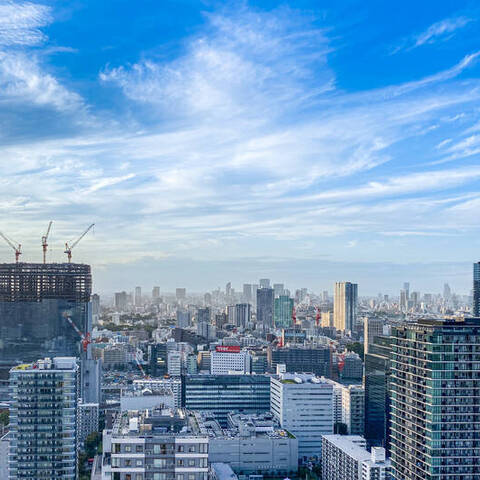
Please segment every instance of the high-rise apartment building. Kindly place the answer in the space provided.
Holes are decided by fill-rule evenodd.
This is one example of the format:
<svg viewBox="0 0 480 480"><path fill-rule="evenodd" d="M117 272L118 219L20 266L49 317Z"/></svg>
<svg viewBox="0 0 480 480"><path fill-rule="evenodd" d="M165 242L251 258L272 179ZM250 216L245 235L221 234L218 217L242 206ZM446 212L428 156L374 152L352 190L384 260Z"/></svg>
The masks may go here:
<svg viewBox="0 0 480 480"><path fill-rule="evenodd" d="M256 314L257 324L262 325L265 329L273 327L274 292L273 289L267 288L261 288L257 290L257 307Z"/></svg>
<svg viewBox="0 0 480 480"><path fill-rule="evenodd" d="M473 305L472 312L474 317L480 317L480 262L478 262L473 265Z"/></svg>
<svg viewBox="0 0 480 480"><path fill-rule="evenodd" d="M197 324L203 322L210 323L211 321L211 310L208 306L204 308L198 308L196 318Z"/></svg>
<svg viewBox="0 0 480 480"><path fill-rule="evenodd" d="M322 444L322 435L333 434L333 385L313 375L305 374L291 374L285 373L276 378L271 376L271 411L278 420L281 426L292 433L298 440L298 449L299 459L303 461L311 457L320 457Z"/></svg>
<svg viewBox="0 0 480 480"><path fill-rule="evenodd" d="M294 300L288 296L284 295L280 295L279 297L275 298L274 303L274 324L276 328L289 328L293 323L292 315L294 306Z"/></svg>
<svg viewBox="0 0 480 480"><path fill-rule="evenodd" d="M124 412L117 416L111 432L106 432L104 444L103 477L115 480L208 480L208 437L204 434L193 432L195 420L190 413L182 409L157 408L149 410Z"/></svg>
<svg viewBox="0 0 480 480"><path fill-rule="evenodd" d="M24 364L13 368L10 372L11 403L10 418L10 430L11 436L9 460L9 480L28 479L49 479L76 480L78 476L77 454L78 440L78 422L77 413L80 385L79 367L75 357L57 357L38 360L32 364Z"/></svg>
<svg viewBox="0 0 480 480"><path fill-rule="evenodd" d="M444 319L421 319L416 323L392 328L391 393L391 453L393 476L394 480L445 480L454 478L477 479L480 475L479 465L480 451L478 443L480 427L480 319L459 317Z"/></svg>
<svg viewBox="0 0 480 480"><path fill-rule="evenodd" d="M336 282L334 294L334 325L337 330L352 332L356 323L358 295L358 285L350 282Z"/></svg>
<svg viewBox="0 0 480 480"><path fill-rule="evenodd" d="M348 386L343 386L342 391L342 423L347 426L347 433L351 435L364 435L365 396L365 392L363 387L355 385L350 385Z"/></svg>

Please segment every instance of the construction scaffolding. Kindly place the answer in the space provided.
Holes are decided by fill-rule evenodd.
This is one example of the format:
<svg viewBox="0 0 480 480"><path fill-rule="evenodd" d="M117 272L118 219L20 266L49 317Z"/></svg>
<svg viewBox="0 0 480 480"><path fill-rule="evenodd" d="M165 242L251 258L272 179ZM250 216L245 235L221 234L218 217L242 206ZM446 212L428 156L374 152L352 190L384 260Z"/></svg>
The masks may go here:
<svg viewBox="0 0 480 480"><path fill-rule="evenodd" d="M92 288L91 266L85 264L65 263L58 264L54 263L47 264L35 263L10 263L8 264L0 264L0 302L40 302L46 299L62 299L73 302L89 302Z"/></svg>

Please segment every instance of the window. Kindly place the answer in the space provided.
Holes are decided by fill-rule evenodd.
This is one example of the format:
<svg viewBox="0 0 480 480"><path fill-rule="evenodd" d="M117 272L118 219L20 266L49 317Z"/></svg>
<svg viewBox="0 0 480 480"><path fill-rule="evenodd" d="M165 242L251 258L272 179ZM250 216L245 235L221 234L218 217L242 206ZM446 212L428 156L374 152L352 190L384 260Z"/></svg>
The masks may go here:
<svg viewBox="0 0 480 480"><path fill-rule="evenodd" d="M166 466L166 459L154 459L154 467L161 468L165 468Z"/></svg>
<svg viewBox="0 0 480 480"><path fill-rule="evenodd" d="M184 452L184 447L183 445L179 445L177 451L180 452Z"/></svg>
<svg viewBox="0 0 480 480"><path fill-rule="evenodd" d="M143 463L144 462L140 459L137 459L136 462L136 466L141 467Z"/></svg>
<svg viewBox="0 0 480 480"><path fill-rule="evenodd" d="M154 473L153 479L156 480L166 480L166 473Z"/></svg>
<svg viewBox="0 0 480 480"><path fill-rule="evenodd" d="M195 474L189 474L188 476L188 480L195 480Z"/></svg>
<svg viewBox="0 0 480 480"><path fill-rule="evenodd" d="M135 480L143 480L143 475L141 474L136 474Z"/></svg>
<svg viewBox="0 0 480 480"><path fill-rule="evenodd" d="M177 462L177 466L183 466L184 464L184 463L183 459L178 459Z"/></svg>
<svg viewBox="0 0 480 480"><path fill-rule="evenodd" d="M136 452L138 453L142 453L143 451L143 446L141 445L136 445Z"/></svg>
<svg viewBox="0 0 480 480"><path fill-rule="evenodd" d="M132 448L131 449L131 445L127 445L129 444L125 445L124 450L126 452L131 452Z"/></svg>
<svg viewBox="0 0 480 480"><path fill-rule="evenodd" d="M188 465L191 467L195 466L195 461L194 459L191 459L188 461Z"/></svg>
<svg viewBox="0 0 480 480"><path fill-rule="evenodd" d="M188 450L190 453L194 453L195 451L195 445L191 445Z"/></svg>

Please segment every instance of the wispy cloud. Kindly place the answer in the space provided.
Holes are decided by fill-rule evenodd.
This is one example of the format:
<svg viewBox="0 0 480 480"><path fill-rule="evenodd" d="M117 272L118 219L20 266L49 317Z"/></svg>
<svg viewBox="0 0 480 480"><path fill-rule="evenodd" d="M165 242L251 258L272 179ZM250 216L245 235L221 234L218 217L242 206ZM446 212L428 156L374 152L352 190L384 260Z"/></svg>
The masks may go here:
<svg viewBox="0 0 480 480"><path fill-rule="evenodd" d="M454 35L456 31L463 28L476 19L465 16L458 16L444 19L431 25L424 31L419 34L412 35L403 39L401 42L392 49L391 54L395 54L401 51L408 51L428 44L432 44L440 41L444 41L450 39Z"/></svg>
<svg viewBox="0 0 480 480"><path fill-rule="evenodd" d="M25 45L8 51L0 60L0 102L21 114L27 105L47 110L58 128L69 127L56 135L40 135L0 144L0 222L8 222L12 231L28 236L44 217L57 219L57 236L70 238L81 225L96 222L99 250L91 253L93 262L108 263L127 258L132 261L144 257L146 250L154 257L189 255L205 258L232 258L244 254L301 256L328 250L329 254L364 258L391 255L397 241L422 241L422 237L456 234L460 228L473 232L474 227L466 215L454 215L454 208L471 213L480 180L480 168L473 162L442 169L427 164L476 148L476 133L465 134L467 124L479 122L480 83L476 77L460 82L457 77L476 62L480 53L460 54L452 67L408 82L351 93L341 89L330 61L332 50L328 29L320 28L317 21L288 9L260 12L244 7L228 8L206 15L205 25L193 37L182 39L182 47L169 59L143 53L134 63L107 66L98 74L102 96L114 95L116 109L99 114L94 125L88 124L77 130L79 113L88 110L83 99L49 70L44 58L36 58ZM39 35L37 42L47 50L49 44ZM373 246L383 236L382 246ZM420 250L410 249L412 257Z"/></svg>

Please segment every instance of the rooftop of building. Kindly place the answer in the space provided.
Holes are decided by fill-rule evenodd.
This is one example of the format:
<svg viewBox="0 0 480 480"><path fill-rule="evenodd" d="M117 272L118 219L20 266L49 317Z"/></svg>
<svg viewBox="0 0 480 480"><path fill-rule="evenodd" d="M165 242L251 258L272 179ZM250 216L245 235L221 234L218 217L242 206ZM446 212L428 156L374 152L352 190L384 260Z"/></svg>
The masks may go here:
<svg viewBox="0 0 480 480"><path fill-rule="evenodd" d="M365 438L359 435L343 435L334 434L330 435L323 435L323 438L340 449L352 458L360 462L368 462L371 466L376 465L380 465L389 463L389 460L385 460L385 450L382 448L374 448L370 453L366 448L366 442Z"/></svg>
<svg viewBox="0 0 480 480"><path fill-rule="evenodd" d="M236 480L238 477L233 471L230 465L226 463L211 463L211 469L213 470L215 478L218 480Z"/></svg>
<svg viewBox="0 0 480 480"><path fill-rule="evenodd" d="M326 381L325 377L319 377L314 374L304 373L282 373L278 375L278 380L283 384L289 384L302 385L300 384L330 385L330 383Z"/></svg>
<svg viewBox="0 0 480 480"><path fill-rule="evenodd" d="M222 428L215 415L209 412L201 412L197 411L193 413L196 421L195 425L199 433L206 435L210 438L236 438L240 437L245 438L295 438L295 436L288 431L280 427L280 425L273 415L269 412L257 414L241 414L229 413L227 416L227 428Z"/></svg>
<svg viewBox="0 0 480 480"><path fill-rule="evenodd" d="M78 368L77 358L73 357L56 357L52 358L46 357L44 359L40 359L35 362L27 364L23 364L15 366L9 371L13 372L24 371L28 371L57 370L70 370Z"/></svg>
<svg viewBox="0 0 480 480"><path fill-rule="evenodd" d="M123 397L136 397L159 396L173 396L172 388L154 388L132 389L130 388L122 390L121 395Z"/></svg>
<svg viewBox="0 0 480 480"><path fill-rule="evenodd" d="M176 436L190 436L195 434L194 429L195 419L192 413L184 409L177 409L158 407L158 408L136 411L131 410L118 414L115 420L112 431L113 436L129 437Z"/></svg>

